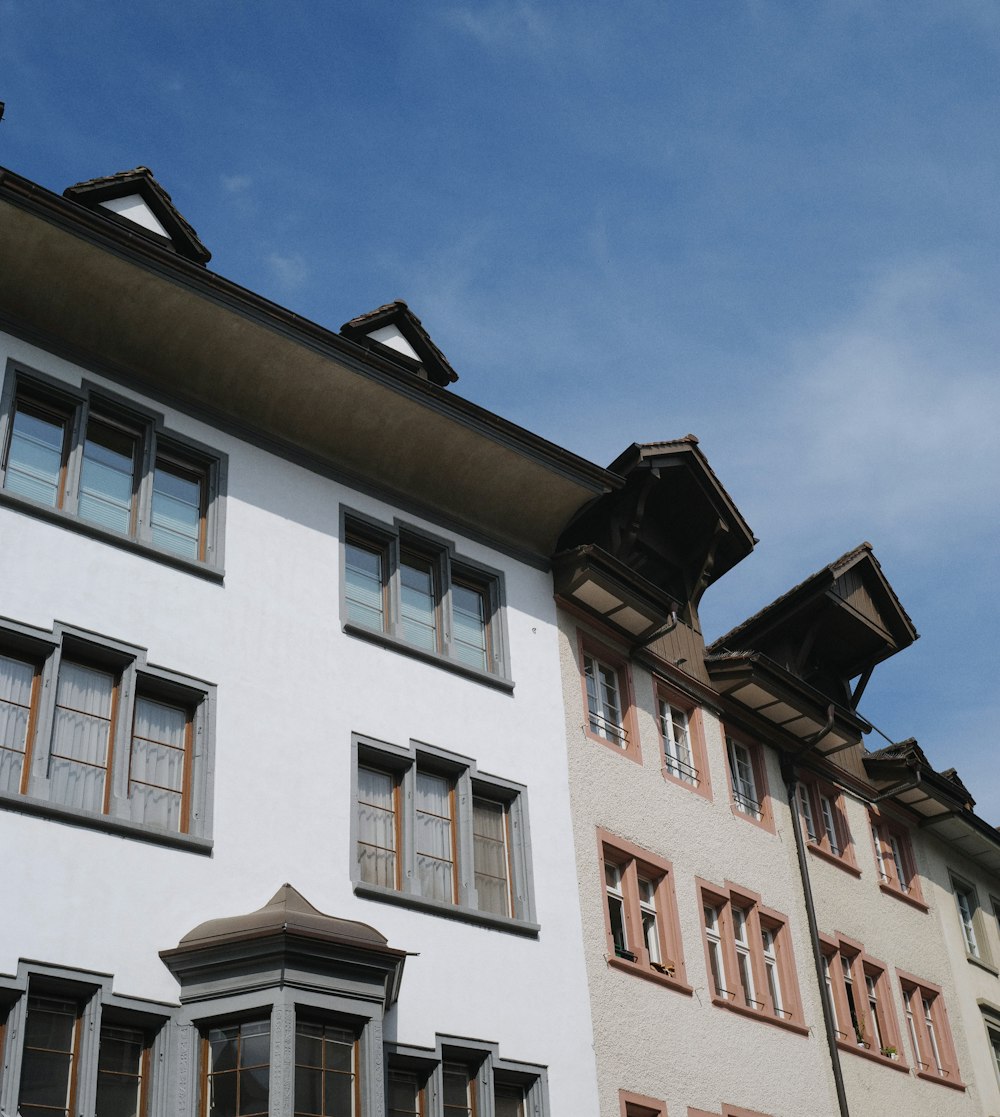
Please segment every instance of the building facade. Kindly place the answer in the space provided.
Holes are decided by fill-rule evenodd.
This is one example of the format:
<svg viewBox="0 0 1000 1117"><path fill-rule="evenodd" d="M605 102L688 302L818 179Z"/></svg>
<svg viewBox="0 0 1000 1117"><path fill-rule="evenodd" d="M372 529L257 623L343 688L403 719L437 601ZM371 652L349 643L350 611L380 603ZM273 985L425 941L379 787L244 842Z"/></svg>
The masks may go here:
<svg viewBox="0 0 1000 1117"><path fill-rule="evenodd" d="M565 533L555 560L573 816L602 1112L623 1117L881 1114L999 1113L995 970L1000 833L974 815L972 799L954 772L935 773L913 741L869 751L858 703L879 662L912 644L916 632L867 543L841 557L706 648L696 610L705 588L748 554L755 540L691 438L630 448L610 467L627 478L625 487L601 498Z"/></svg>
<svg viewBox="0 0 1000 1117"><path fill-rule="evenodd" d="M556 534L579 507L617 482L611 475L447 393L454 372L405 305L389 304L331 334L206 271L206 251L149 172L142 168L52 194L7 172L0 181L2 279L0 547L0 827L3 918L0 922L0 1108L8 1117L232 1114L493 1117L598 1113L569 814L555 611L547 562Z"/></svg>

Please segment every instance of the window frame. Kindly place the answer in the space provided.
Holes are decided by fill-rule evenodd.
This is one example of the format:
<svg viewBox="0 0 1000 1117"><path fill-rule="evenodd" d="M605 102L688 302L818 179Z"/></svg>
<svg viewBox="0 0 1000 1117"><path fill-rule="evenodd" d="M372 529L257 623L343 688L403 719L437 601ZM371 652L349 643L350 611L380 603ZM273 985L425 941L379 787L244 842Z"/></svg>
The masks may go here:
<svg viewBox="0 0 1000 1117"><path fill-rule="evenodd" d="M984 910L979 900L978 890L973 882L949 869L949 876L956 905L956 913L967 960L995 975L997 974L991 949ZM965 899L969 915L968 926L962 908L962 898ZM975 949L970 949L970 935L973 944Z"/></svg>
<svg viewBox="0 0 1000 1117"><path fill-rule="evenodd" d="M503 571L459 554L454 542L396 518L390 525L359 511L342 505L340 509L340 573L339 604L342 631L501 689L513 690L505 616L506 602ZM416 554L429 564L432 574L434 602L435 648L424 648L403 636L401 568L405 554ZM351 617L347 575L347 552L351 543L380 556L382 567L382 627L376 628ZM463 660L456 650L460 642L455 635L453 589L456 585L480 593L484 609L483 639L486 668L481 668Z"/></svg>
<svg viewBox="0 0 1000 1117"><path fill-rule="evenodd" d="M23 811L198 852L211 852L213 820L215 685L150 664L145 649L57 622L50 632L0 618L0 654L36 666L28 723L29 729L19 791L0 790L0 809ZM55 797L50 765L55 746L58 685L62 664L71 662L111 674L117 696L109 727L102 810L60 802ZM176 830L137 818L140 803L133 795L131 774L134 744L134 718L137 702L143 698L184 710L186 743L181 789L165 789L181 796L180 823Z"/></svg>
<svg viewBox="0 0 1000 1117"><path fill-rule="evenodd" d="M667 1117L667 1107L663 1101L622 1089L619 1089L619 1105L620 1117Z"/></svg>
<svg viewBox="0 0 1000 1117"><path fill-rule="evenodd" d="M723 735L726 773L730 795L731 812L735 817L749 822L771 833L776 834L772 800L767 779L765 751L762 743L723 724ZM732 769L734 752L737 747L745 749L749 759L754 781L755 796L749 797L736 789L736 777ZM758 810L747 809L739 803L749 798L757 805Z"/></svg>
<svg viewBox="0 0 1000 1117"><path fill-rule="evenodd" d="M474 760L420 741L411 741L407 748L358 734L352 735L352 796L350 874L356 896L397 904L534 937L540 931L535 912L527 787L514 781L481 772ZM422 895L416 870L415 799L417 771L447 778L451 782L453 844L455 881L454 903ZM359 815L359 767L393 775L396 791L397 888L364 880L357 855L361 834ZM476 799L502 804L507 842L508 892L511 903L510 914L504 915L479 907L476 873L474 822Z"/></svg>
<svg viewBox="0 0 1000 1117"><path fill-rule="evenodd" d="M966 1084L962 1081L942 987L897 968L896 972L909 1027L912 1022L909 1038L914 1058L913 1070L917 1077L962 1091L966 1091ZM925 1017L925 1005L929 1008L933 1033L929 1033ZM929 1069L938 1059L941 1073Z"/></svg>
<svg viewBox="0 0 1000 1117"><path fill-rule="evenodd" d="M655 680L656 721L660 739L661 774L666 781L694 792L712 802L712 787L705 740L704 723L701 706L661 680ZM672 769L668 754L667 741L664 735L662 708L664 704L685 714L687 722L687 734L693 772L693 783Z"/></svg>
<svg viewBox="0 0 1000 1117"><path fill-rule="evenodd" d="M910 1069L905 1057L901 1031L893 1000L888 968L885 963L868 955L861 943L841 935L830 936L820 935L820 944L835 1021L837 1048L908 1073ZM871 1012L868 978L872 979L878 1010L877 1023ZM852 1016L845 971L850 974L854 1011ZM881 1040L877 1051L868 1037L876 1034L876 1028ZM843 1026L849 1022L854 1035ZM855 1018L860 1022L856 1028L853 1022ZM894 1049L897 1058L891 1057Z"/></svg>
<svg viewBox="0 0 1000 1117"><path fill-rule="evenodd" d="M814 773L800 770L796 774L796 800L795 805L806 841L806 846L812 853L857 877L862 875L856 859L854 842L848 820L843 791ZM812 833L803 803L803 795L809 805L809 812L812 818ZM829 829L832 825L839 849L835 849L829 837ZM830 820L826 819L823 807L824 801L830 805Z"/></svg>
<svg viewBox="0 0 1000 1117"><path fill-rule="evenodd" d="M420 1117L444 1117L443 1074L445 1065L460 1065L468 1069L470 1081L474 1086L476 1100L475 1117L486 1117L495 1113L496 1087L516 1087L522 1091L525 1117L546 1117L550 1113L546 1067L500 1057L498 1044L480 1040L437 1033L433 1049L394 1042L384 1043L385 1080L386 1086L393 1070L410 1072L423 1082L424 1104Z"/></svg>
<svg viewBox="0 0 1000 1117"><path fill-rule="evenodd" d="M95 1112L100 1074L101 1039L106 1026L128 1028L142 1034L145 1075L141 1085L141 1117L149 1117L164 1101L170 1073L164 1062L171 1043L169 1023L177 1016L177 1008L163 1003L120 996L113 991L110 975L20 960L15 978L0 980L0 1065L5 1071L0 1077L0 1106L17 1113L22 1079L29 1002L36 997L53 998L74 1004L76 1010L75 1037L72 1072L76 1093L72 1117L81 1112Z"/></svg>
<svg viewBox="0 0 1000 1117"><path fill-rule="evenodd" d="M913 847L907 828L878 807L869 806L869 816L871 837L879 888L884 893L909 904L926 913L930 910L924 900ZM905 882L901 880L896 855L902 863L902 869L908 878Z"/></svg>
<svg viewBox="0 0 1000 1117"><path fill-rule="evenodd" d="M641 765L642 758L631 672L627 654L622 652L578 629L577 635L578 665L581 686L583 719L581 727L585 737L609 749L616 755L624 756ZM605 736L591 727L592 717L602 717L591 713L587 684L586 664L588 660L614 673L621 721L612 737Z"/></svg>
<svg viewBox="0 0 1000 1117"><path fill-rule="evenodd" d="M695 877L709 996L715 1006L804 1035L809 1031L805 1024L789 923L785 915L764 905L758 893L727 881L721 886ZM734 909L743 911L746 933L745 953L749 961L755 1009L741 989ZM716 913L717 929L714 934L718 941L726 987L720 992L715 989L714 983L709 929L705 914L706 908ZM762 930L767 930L772 939L781 1005L774 1005L768 979Z"/></svg>
<svg viewBox="0 0 1000 1117"><path fill-rule="evenodd" d="M602 828L596 830L598 850L607 965L688 995L695 992L688 981L675 890L673 866L670 862ZM616 948L609 909L605 879L605 864L613 864L619 869L627 956L623 956ZM652 884L655 905L658 961L653 960L648 949L643 919L643 904L639 887L640 878Z"/></svg>
<svg viewBox="0 0 1000 1117"><path fill-rule="evenodd" d="M164 426L164 414L84 378L78 388L12 359L7 364L3 388L0 394L0 505L10 506L83 534L216 581L224 579L225 512L228 469L228 455ZM86 433L90 419L125 430L135 439L136 453L128 531L121 532L79 514ZM60 477L53 506L6 487L15 411L20 399L26 399L36 408L63 415L66 426L61 452ZM154 474L159 461L168 459L174 467L202 479L196 557L181 554L153 540Z"/></svg>

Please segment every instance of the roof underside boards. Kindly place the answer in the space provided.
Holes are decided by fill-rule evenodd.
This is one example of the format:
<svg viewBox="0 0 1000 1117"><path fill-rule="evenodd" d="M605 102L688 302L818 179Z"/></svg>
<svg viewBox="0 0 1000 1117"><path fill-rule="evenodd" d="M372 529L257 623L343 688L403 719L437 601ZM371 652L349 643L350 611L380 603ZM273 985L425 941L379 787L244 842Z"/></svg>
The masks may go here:
<svg viewBox="0 0 1000 1117"><path fill-rule="evenodd" d="M139 388L206 411L210 419L275 440L278 451L301 452L345 477L471 529L517 553L543 560L551 556L561 529L583 505L622 482L609 472L422 380L400 367L153 244L149 239L5 172L0 180L0 295L11 330L93 368L133 379Z"/></svg>

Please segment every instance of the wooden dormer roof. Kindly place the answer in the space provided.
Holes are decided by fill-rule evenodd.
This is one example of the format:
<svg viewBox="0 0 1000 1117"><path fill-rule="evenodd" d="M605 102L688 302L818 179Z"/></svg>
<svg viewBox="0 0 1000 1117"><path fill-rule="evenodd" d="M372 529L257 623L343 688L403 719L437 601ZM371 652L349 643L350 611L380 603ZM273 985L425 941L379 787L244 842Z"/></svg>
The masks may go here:
<svg viewBox="0 0 1000 1117"><path fill-rule="evenodd" d="M870 543L866 542L827 565L710 645L708 653L751 651L762 654L838 703L854 708L875 665L913 643L919 636L875 557ZM860 675L861 681L852 694L849 683Z"/></svg>
<svg viewBox="0 0 1000 1117"><path fill-rule="evenodd" d="M458 376L443 353L432 340L420 320L403 300L395 300L350 320L340 328L341 335L402 363L438 386L445 387L458 380Z"/></svg>
<svg viewBox="0 0 1000 1117"><path fill-rule="evenodd" d="M211 254L198 237L194 229L174 206L170 196L158 182L149 167L139 166L134 169L77 183L64 190L64 196L113 221L122 223L132 231L170 248L180 256L204 266L211 258Z"/></svg>
<svg viewBox="0 0 1000 1117"><path fill-rule="evenodd" d="M598 499L570 525L559 540L559 552L592 544L679 604L682 610L695 609L706 587L748 555L756 542L751 530L707 462L693 434L677 440L631 445L608 468L624 478L624 488Z"/></svg>

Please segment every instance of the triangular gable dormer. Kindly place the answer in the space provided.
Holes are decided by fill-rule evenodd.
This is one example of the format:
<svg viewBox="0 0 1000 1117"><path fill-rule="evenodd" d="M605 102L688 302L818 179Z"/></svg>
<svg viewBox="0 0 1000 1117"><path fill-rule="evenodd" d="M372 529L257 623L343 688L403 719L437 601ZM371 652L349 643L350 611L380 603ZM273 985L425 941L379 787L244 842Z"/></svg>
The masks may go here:
<svg viewBox="0 0 1000 1117"><path fill-rule="evenodd" d="M434 343L420 321L403 300L396 300L346 322L340 329L341 335L392 358L423 378L444 388L457 380L458 376L441 351Z"/></svg>
<svg viewBox="0 0 1000 1117"><path fill-rule="evenodd" d="M874 555L870 544L866 542L823 568L710 645L708 652L713 655L741 652L758 653L836 702L854 710L875 665L913 643L919 636ZM850 682L859 679L852 692Z"/></svg>
<svg viewBox="0 0 1000 1117"><path fill-rule="evenodd" d="M149 168L141 166L132 170L75 184L64 191L64 196L133 230L141 233L156 243L169 248L180 256L199 264L206 264L212 255L198 238L195 231L174 206L170 196L156 180Z"/></svg>

